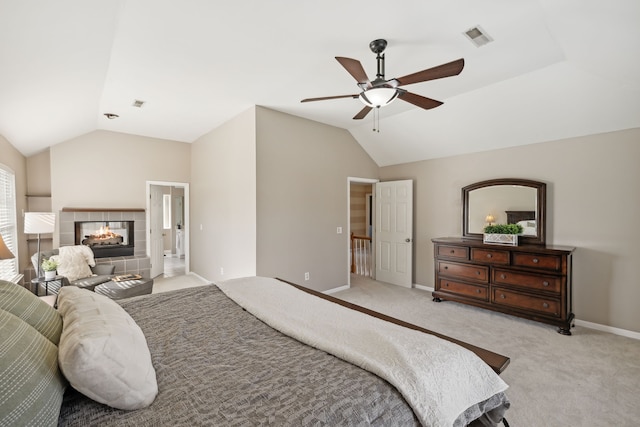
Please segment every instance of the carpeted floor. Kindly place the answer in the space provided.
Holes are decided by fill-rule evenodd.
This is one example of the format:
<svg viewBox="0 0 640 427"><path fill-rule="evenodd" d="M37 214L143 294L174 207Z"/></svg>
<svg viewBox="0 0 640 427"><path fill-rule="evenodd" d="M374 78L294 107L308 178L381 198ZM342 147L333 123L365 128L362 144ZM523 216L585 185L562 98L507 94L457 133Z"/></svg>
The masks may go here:
<svg viewBox="0 0 640 427"><path fill-rule="evenodd" d="M152 293L157 293L170 291L174 290L206 285L210 284L209 282L205 281L198 276L193 274L189 274L187 275L182 275L167 277L163 277L161 276L154 278L154 281Z"/></svg>
<svg viewBox="0 0 640 427"><path fill-rule="evenodd" d="M640 341L582 327L572 328L573 336L564 336L557 333L555 327L451 302L434 303L429 292L416 289L409 289L367 280L352 276L351 288L331 295L404 320L510 357L512 362L501 376L511 387L506 391L512 405L506 417L512 427L599 426L640 426Z"/></svg>

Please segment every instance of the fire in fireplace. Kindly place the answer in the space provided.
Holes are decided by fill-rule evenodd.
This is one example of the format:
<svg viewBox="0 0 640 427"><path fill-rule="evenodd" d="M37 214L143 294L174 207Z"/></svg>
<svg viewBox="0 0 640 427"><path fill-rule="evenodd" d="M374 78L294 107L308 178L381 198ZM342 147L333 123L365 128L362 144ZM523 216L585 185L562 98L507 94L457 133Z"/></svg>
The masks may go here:
<svg viewBox="0 0 640 427"><path fill-rule="evenodd" d="M134 221L75 221L75 241L76 245L85 245L91 248L96 258L104 257L123 256L134 255Z"/></svg>

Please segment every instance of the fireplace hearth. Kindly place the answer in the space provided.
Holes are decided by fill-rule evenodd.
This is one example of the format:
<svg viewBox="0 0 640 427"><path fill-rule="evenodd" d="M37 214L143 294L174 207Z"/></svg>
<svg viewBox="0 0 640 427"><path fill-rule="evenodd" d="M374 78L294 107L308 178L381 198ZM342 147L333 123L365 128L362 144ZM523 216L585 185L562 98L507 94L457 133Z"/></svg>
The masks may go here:
<svg viewBox="0 0 640 427"><path fill-rule="evenodd" d="M95 258L122 256L129 256L134 255L134 221L110 221L75 221L75 245L87 245L92 249Z"/></svg>

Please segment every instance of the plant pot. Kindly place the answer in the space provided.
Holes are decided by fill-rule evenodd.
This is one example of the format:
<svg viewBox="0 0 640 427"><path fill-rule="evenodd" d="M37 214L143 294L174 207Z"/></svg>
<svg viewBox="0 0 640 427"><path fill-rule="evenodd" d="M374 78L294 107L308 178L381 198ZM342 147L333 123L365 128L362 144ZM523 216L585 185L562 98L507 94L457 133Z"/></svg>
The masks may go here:
<svg viewBox="0 0 640 427"><path fill-rule="evenodd" d="M518 234L511 234L483 233L483 243L490 244L496 244L514 246L518 246Z"/></svg>
<svg viewBox="0 0 640 427"><path fill-rule="evenodd" d="M55 279L56 275L56 270L52 270L54 271L44 271L44 276L45 280L51 280Z"/></svg>

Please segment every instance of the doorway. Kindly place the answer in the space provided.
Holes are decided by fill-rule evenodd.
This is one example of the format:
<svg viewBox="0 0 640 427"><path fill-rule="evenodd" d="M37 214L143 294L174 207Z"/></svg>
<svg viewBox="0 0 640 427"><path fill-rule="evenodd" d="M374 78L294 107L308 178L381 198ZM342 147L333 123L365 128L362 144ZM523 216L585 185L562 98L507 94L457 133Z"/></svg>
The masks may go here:
<svg viewBox="0 0 640 427"><path fill-rule="evenodd" d="M177 182L147 181L147 206L146 215L147 227L146 231L147 245L147 252L151 260L151 271L150 276L154 278L161 275L168 277L189 273L189 261L190 257L189 238L189 184Z"/></svg>
<svg viewBox="0 0 640 427"><path fill-rule="evenodd" d="M367 263L366 271L375 271L373 249L375 246L373 241L374 207L374 187L378 180L376 179L348 177L347 195L348 201L347 208L348 226L347 233L348 237L347 252L348 262L347 283L350 287L352 270L353 252L351 239L352 233L356 236L371 238L367 243L370 247L370 253L366 255ZM373 273L368 276L374 277Z"/></svg>

